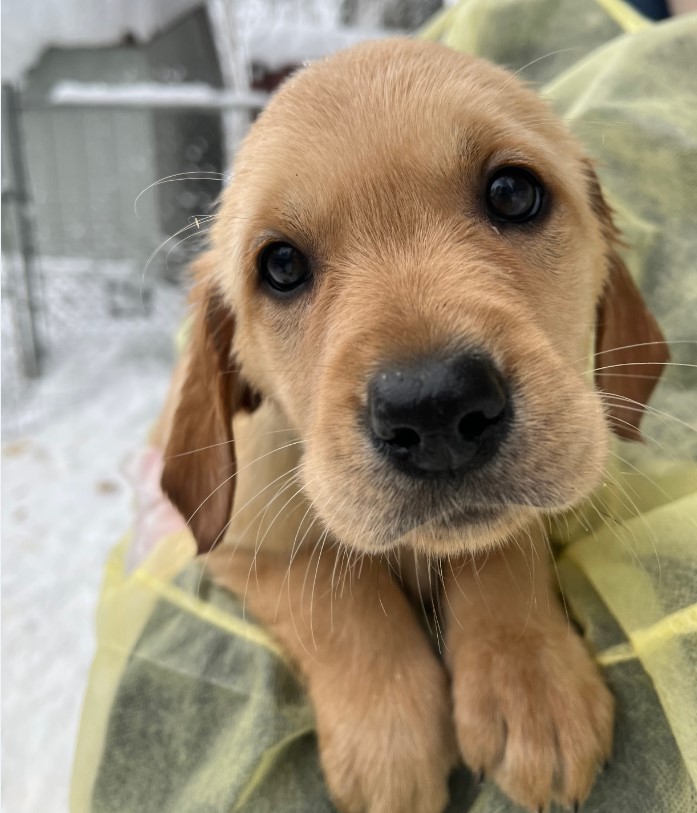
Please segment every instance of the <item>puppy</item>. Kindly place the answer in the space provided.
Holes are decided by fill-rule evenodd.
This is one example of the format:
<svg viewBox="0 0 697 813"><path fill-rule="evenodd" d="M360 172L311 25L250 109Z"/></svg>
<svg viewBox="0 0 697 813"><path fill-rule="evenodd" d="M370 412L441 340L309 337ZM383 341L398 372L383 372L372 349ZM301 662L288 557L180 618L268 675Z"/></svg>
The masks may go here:
<svg viewBox="0 0 697 813"><path fill-rule="evenodd" d="M277 93L244 140L212 230L210 250L197 262L191 339L159 430L166 450L162 488L190 525L202 553L220 545L207 561L217 580L242 596L248 609L275 634L299 667L315 709L321 759L329 790L341 811L438 813L447 804L447 776L459 754L474 772L493 778L511 798L537 812L554 800L573 807L583 801L612 747L613 702L592 659L567 622L551 580L543 521L581 501L601 480L611 432L638 439L640 414L666 359L665 343L616 251L616 231L593 169L580 146L535 94L502 69L434 44L397 39L361 45L298 71ZM444 664L438 659L414 608L414 596L436 605L435 622L444 637Z"/></svg>

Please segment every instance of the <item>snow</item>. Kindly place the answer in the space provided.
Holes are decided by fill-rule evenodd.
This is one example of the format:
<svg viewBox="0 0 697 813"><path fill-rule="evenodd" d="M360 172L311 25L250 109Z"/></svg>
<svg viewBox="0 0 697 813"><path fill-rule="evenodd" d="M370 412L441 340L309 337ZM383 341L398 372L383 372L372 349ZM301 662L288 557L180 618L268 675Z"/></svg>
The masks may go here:
<svg viewBox="0 0 697 813"><path fill-rule="evenodd" d="M118 84L63 81L53 87L49 95L49 102L54 105L156 107L219 108L223 109L240 108L261 109L268 99L266 94L249 91L221 91L203 83L183 83L143 82ZM386 32L376 29L340 28L303 24L284 26L257 26L245 32L243 38L243 47L250 63L261 65L272 71L322 58L338 50L369 39L383 38Z"/></svg>
<svg viewBox="0 0 697 813"><path fill-rule="evenodd" d="M203 0L63 0L59 3L54 0L2 0L2 81L16 81L37 62L44 50L51 46L67 48L118 44L127 34L139 41L148 40L184 13L205 4ZM316 0L273 2L266 0L246 0L227 7L243 57L274 70L319 58L363 40L384 37L385 32L373 24L379 16L383 3L378 1L366 7L365 23L357 27L341 27L341 0ZM209 0L210 11L215 11L213 0Z"/></svg>
<svg viewBox="0 0 697 813"><path fill-rule="evenodd" d="M52 350L44 377L23 393L20 405L4 396L2 413L20 410L25 420L7 420L2 452L2 636L3 810L9 813L67 813L69 783L81 704L94 647L95 611L106 555L133 522L133 502L126 476L128 463L143 447L148 430L163 401L173 359L172 337L183 312L183 291L161 285L156 290L152 315L120 322L92 317L90 324L66 320L54 326ZM10 339L3 317L3 345ZM44 260L44 272L57 269ZM123 271L107 267L106 276ZM46 273L47 282L57 274Z"/></svg>
<svg viewBox="0 0 697 813"><path fill-rule="evenodd" d="M273 71L289 66L300 65L306 61L319 59L339 50L365 40L383 38L387 35L384 30L375 28L353 28L322 25L301 24L297 23L282 25L257 25L245 32L243 43L250 62L263 65Z"/></svg>
<svg viewBox="0 0 697 813"><path fill-rule="evenodd" d="M44 49L52 45L67 47L113 45L130 34L140 41L146 40L184 13L201 5L201 0L92 0L30 0L2 0L2 69L3 81L16 80L37 61Z"/></svg>
<svg viewBox="0 0 697 813"><path fill-rule="evenodd" d="M70 81L64 81L54 85L49 95L49 102L56 105L105 106L122 105L152 108L163 107L185 107L189 109L202 108L206 109L243 107L257 109L263 108L267 100L267 94L252 92L231 92L221 91L203 83L168 84L160 82L145 82L125 84L103 83L86 83Z"/></svg>

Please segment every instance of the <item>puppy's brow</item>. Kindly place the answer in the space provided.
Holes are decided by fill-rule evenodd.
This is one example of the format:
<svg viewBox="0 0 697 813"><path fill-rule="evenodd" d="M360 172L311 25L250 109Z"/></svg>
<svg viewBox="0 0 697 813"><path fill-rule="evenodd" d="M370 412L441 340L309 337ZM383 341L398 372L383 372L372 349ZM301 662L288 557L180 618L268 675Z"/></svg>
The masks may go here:
<svg viewBox="0 0 697 813"><path fill-rule="evenodd" d="M304 214L300 206L293 202L288 201L279 206L261 212L257 218L260 228L253 237L251 243L251 249L256 250L272 240L282 240L292 242L300 248L309 252L316 240L314 231L309 225L310 213ZM292 187L292 181L288 182Z"/></svg>

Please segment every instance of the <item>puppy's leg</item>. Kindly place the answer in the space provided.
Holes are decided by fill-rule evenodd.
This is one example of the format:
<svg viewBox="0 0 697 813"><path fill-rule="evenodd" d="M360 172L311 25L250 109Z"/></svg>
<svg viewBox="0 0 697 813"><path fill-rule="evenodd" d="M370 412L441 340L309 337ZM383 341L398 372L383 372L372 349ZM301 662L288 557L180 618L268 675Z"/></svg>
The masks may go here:
<svg viewBox="0 0 697 813"><path fill-rule="evenodd" d="M403 813L407 811L439 813L447 803L447 778L456 754L447 677L399 586L393 582L387 569L367 556L344 578L334 551L319 556L300 552L289 567L288 554L258 553L255 566L250 553L221 549L213 554L209 566L216 581L245 599L246 608L273 633L300 667L315 711L321 758L328 787L340 809L352 813Z"/></svg>
<svg viewBox="0 0 697 813"><path fill-rule="evenodd" d="M540 536L536 542L527 540L480 558L446 567L446 633L448 660L452 675L455 724L461 753L472 770L491 776L510 797L534 811L544 810L552 799L571 806L586 799L597 771L609 757L612 742L613 701L592 658L568 622L553 589L547 551Z"/></svg>

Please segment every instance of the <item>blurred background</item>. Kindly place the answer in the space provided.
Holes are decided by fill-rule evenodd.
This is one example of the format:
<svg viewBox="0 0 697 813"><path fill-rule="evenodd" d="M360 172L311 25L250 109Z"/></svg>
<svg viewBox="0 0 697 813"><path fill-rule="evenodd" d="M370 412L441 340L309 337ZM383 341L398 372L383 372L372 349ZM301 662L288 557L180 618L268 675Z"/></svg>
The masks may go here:
<svg viewBox="0 0 697 813"><path fill-rule="evenodd" d="M2 667L3 811L62 813L68 809L68 783L81 701L93 647L94 614L105 555L130 525L129 458L143 443L164 396L174 356L173 337L185 311L187 265L202 243L237 145L275 87L297 66L363 39L416 30L445 4L443 0L60 0L3 0L2 7ZM663 2L636 2L643 12L658 19L668 13Z"/></svg>

